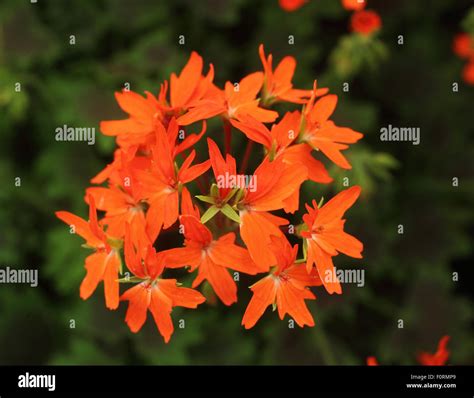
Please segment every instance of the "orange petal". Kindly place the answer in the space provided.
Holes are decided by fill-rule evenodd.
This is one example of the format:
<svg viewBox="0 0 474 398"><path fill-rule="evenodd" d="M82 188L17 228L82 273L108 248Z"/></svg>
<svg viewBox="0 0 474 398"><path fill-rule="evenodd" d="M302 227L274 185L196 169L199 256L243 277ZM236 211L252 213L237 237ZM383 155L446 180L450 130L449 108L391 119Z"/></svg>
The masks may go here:
<svg viewBox="0 0 474 398"><path fill-rule="evenodd" d="M122 92L116 92L115 97L120 107L127 113L139 119L144 120L148 119L154 115L155 111L147 99L136 93L132 91L124 91Z"/></svg>
<svg viewBox="0 0 474 398"><path fill-rule="evenodd" d="M193 216L186 215L182 215L180 218L180 222L183 228L183 232L187 240L191 240L200 244L204 247L208 245L212 240L212 234L210 230L204 225L203 225L199 219Z"/></svg>
<svg viewBox="0 0 474 398"><path fill-rule="evenodd" d="M177 286L175 279L163 279L158 282L159 288L162 292L172 300L172 306L179 306L187 308L197 308L197 306L205 301L205 297L199 292L193 289Z"/></svg>
<svg viewBox="0 0 474 398"><path fill-rule="evenodd" d="M333 246L336 250L345 254L351 257L358 258L362 258L361 253L363 249L363 244L357 239L341 230L342 231L324 231L322 234L323 238Z"/></svg>
<svg viewBox="0 0 474 398"><path fill-rule="evenodd" d="M333 294L333 293L342 294L342 289L335 273L331 255L323 251L315 241L311 240L307 240L308 244L307 253L307 261L306 265L308 273L310 272L313 264L315 264L320 278L328 293Z"/></svg>
<svg viewBox="0 0 474 398"><path fill-rule="evenodd" d="M257 120L246 115L240 117L241 121L231 119L231 124L236 128L245 134L250 140L254 141L263 145L267 148L271 148L271 139L270 132L265 125Z"/></svg>
<svg viewBox="0 0 474 398"><path fill-rule="evenodd" d="M107 211L115 211L121 209L128 208L126 199L125 194L117 189L112 189L101 187L92 187L87 189L86 190L86 201L87 203L87 198L90 194L94 198L97 209Z"/></svg>
<svg viewBox="0 0 474 398"><path fill-rule="evenodd" d="M98 283L103 279L106 266L107 257L107 253L103 252L97 252L88 256L85 261L85 267L87 272L81 284L80 289L80 297L85 300L90 297L97 287Z"/></svg>
<svg viewBox="0 0 474 398"><path fill-rule="evenodd" d="M195 205L193 203L190 192L189 191L185 186L183 186L181 194L181 214L184 215L188 215L193 216L199 219L200 219L200 217L199 208Z"/></svg>
<svg viewBox="0 0 474 398"><path fill-rule="evenodd" d="M248 249L250 255L253 260L262 271L266 271L272 266L276 265L276 260L274 255L269 246L271 242L270 235L281 236L282 234L278 227L256 212L249 212L240 212L241 223L240 228L241 237Z"/></svg>
<svg viewBox="0 0 474 398"><path fill-rule="evenodd" d="M178 268L186 266L192 266L193 268L197 266L201 263L202 259L202 249L200 245L193 245L180 248L175 248L163 251L161 253L164 257L165 266L169 268Z"/></svg>
<svg viewBox="0 0 474 398"><path fill-rule="evenodd" d="M276 294L276 287L273 276L269 275L259 281L251 287L253 295L247 307L242 320L242 324L247 330L253 327L264 313L267 307L275 302Z"/></svg>
<svg viewBox="0 0 474 398"><path fill-rule="evenodd" d="M104 284L104 290L106 303L106 307L113 310L117 308L119 303L119 287L118 276L120 264L121 261L118 253L113 250L107 256L105 261Z"/></svg>
<svg viewBox="0 0 474 398"><path fill-rule="evenodd" d="M193 51L187 63L180 74L179 78L172 74L170 81L170 99L172 107L181 107L185 105L187 100L191 97L199 82L202 76L203 62L202 57Z"/></svg>
<svg viewBox="0 0 474 398"><path fill-rule="evenodd" d="M277 305L279 316L282 320L287 313L293 318L300 327L304 327L305 325L314 326L314 320L305 303L304 299L315 299L314 295L307 289L299 290L289 281L282 281L279 284L277 289L276 298Z"/></svg>
<svg viewBox="0 0 474 398"><path fill-rule="evenodd" d="M259 270L251 258L247 250L232 243L227 242L226 236L222 236L219 240L214 242L208 253L212 261L221 266L233 269L234 270L248 274L253 275L259 272ZM232 232L227 235L234 235Z"/></svg>
<svg viewBox="0 0 474 398"><path fill-rule="evenodd" d="M131 331L135 333L139 331L145 322L147 314L147 310L150 304L151 298L151 292L146 283L141 283L129 289L121 296L120 300L129 300L129 305L127 311L125 320Z"/></svg>
<svg viewBox="0 0 474 398"><path fill-rule="evenodd" d="M325 155L333 162L340 167L348 170L352 168L352 167L348 161L345 157L341 152L343 150L348 149L348 145L342 144L326 141L312 140L311 145L320 150Z"/></svg>
<svg viewBox="0 0 474 398"><path fill-rule="evenodd" d="M334 111L336 107L338 98L333 94L329 94L319 99L314 105L309 116L311 123L317 123L321 124L328 120Z"/></svg>
<svg viewBox="0 0 474 398"><path fill-rule="evenodd" d="M290 164L301 164L307 169L308 177L310 180L321 183L330 183L333 179L329 175L326 169L322 163L314 158L311 154L312 148L304 143L302 144L293 145L287 148L284 152L284 161Z"/></svg>
<svg viewBox="0 0 474 398"><path fill-rule="evenodd" d="M294 57L290 56L287 56L283 58L275 69L274 74L274 79L281 84L287 83L291 83L295 71L296 65L296 61Z"/></svg>
<svg viewBox="0 0 474 398"><path fill-rule="evenodd" d="M226 109L223 103L210 100L201 100L191 109L186 113L178 118L177 120L180 126L184 126L189 125L198 121L211 118L225 112Z"/></svg>
<svg viewBox="0 0 474 398"><path fill-rule="evenodd" d="M344 214L355 202L359 196L361 191L360 186L353 186L339 193L333 198L323 205L319 210L317 218L317 222L321 224L327 224L336 219L340 219Z"/></svg>
<svg viewBox="0 0 474 398"><path fill-rule="evenodd" d="M83 238L89 246L97 247L103 243L95 234L91 231L89 223L83 219L69 212L63 211L58 211L54 214L61 220L70 226L74 226L75 232L77 234Z"/></svg>
<svg viewBox="0 0 474 398"><path fill-rule="evenodd" d="M228 306L237 301L237 287L235 282L229 273L227 269L222 266L216 264L211 260L209 256L205 256L198 269L199 277L199 282L206 280L209 282L216 294L224 304Z"/></svg>
<svg viewBox="0 0 474 398"><path fill-rule="evenodd" d="M152 289L151 295L151 299L149 309L152 314L158 329L158 330L163 337L165 342L168 343L174 331L174 328L171 317L172 305L172 300L162 292L160 290L158 286Z"/></svg>

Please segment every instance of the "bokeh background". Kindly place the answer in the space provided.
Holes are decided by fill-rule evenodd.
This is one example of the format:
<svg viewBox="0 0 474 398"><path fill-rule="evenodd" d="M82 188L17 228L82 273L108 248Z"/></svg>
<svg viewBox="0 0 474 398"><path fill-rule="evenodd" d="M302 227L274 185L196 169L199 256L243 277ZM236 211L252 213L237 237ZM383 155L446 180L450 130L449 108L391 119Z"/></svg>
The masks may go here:
<svg viewBox="0 0 474 398"><path fill-rule="evenodd" d="M383 364L414 364L417 351L434 351L441 335L450 334L451 364L474 364L474 352L472 299L474 214L473 143L474 87L463 84L461 77L462 62L452 52L452 38L457 32L468 29L471 0L369 0L369 7L382 15L383 27L379 34L366 41L348 31L350 13L341 7L339 0L313 0L295 13L285 13L275 0L215 0L189 1L100 0L94 1L2 0L0 10L0 267L39 268L40 286L0 285L0 364L364 364L367 355L376 355ZM98 134L95 146L80 142L55 142L55 128L61 125L95 127L103 120L123 117L112 95L128 82L134 92L158 91L160 82L181 69L193 49L216 66L216 82L236 81L248 73L261 69L257 48L261 42L277 60L288 53L298 58L295 86L310 89L314 78L340 97L334 121L365 133L365 139L346 152L354 168L349 172L329 168L336 181L329 189L309 183L304 186L304 200L331 196L343 188L343 177L364 187L364 195L348 213L347 229L365 243L364 260L337 258L338 268L365 268L365 286L345 285L343 296L328 296L323 289L316 289L317 302L309 302L317 327L288 329L288 318L283 321L268 310L256 327L246 332L239 324L250 295L246 286L255 279L242 279L238 305L230 307L211 301L196 310L174 310L176 332L166 346L150 318L139 334L132 334L124 322L125 304L113 313L104 308L101 287L88 302L79 299L78 288L84 274L83 261L87 253L80 238L69 235L67 227L54 217L54 211L64 209L86 217L87 208L82 197L91 177L111 161L114 141ZM389 125L421 128L421 144L380 141L380 128ZM244 140L234 138L236 156L240 156ZM185 319L186 329L178 329L178 319ZM185 35L185 45L178 45L178 36ZM14 186L15 177L21 177L21 187ZM294 35L294 45L288 45L288 35ZM459 92L453 92L453 82L459 83ZM343 92L343 83L349 83L349 92ZM404 234L398 234L398 225L404 225ZM15 92L16 83L21 82L21 92ZM459 178L459 186L453 186L453 177ZM70 45L70 35L75 35L75 45ZM459 280L453 282L453 272L458 272ZM255 163L262 155L254 151ZM397 328L401 318L405 328Z"/></svg>

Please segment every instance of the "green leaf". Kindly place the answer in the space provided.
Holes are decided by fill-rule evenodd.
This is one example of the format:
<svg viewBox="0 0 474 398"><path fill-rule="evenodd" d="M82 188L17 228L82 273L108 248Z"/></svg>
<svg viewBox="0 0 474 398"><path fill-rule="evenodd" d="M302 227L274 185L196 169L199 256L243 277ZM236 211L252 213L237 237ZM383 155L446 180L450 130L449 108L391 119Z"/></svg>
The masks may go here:
<svg viewBox="0 0 474 398"><path fill-rule="evenodd" d="M206 211L202 216L201 218L201 222L204 224L211 219L219 212L219 208L214 205L209 208Z"/></svg>
<svg viewBox="0 0 474 398"><path fill-rule="evenodd" d="M228 204L225 204L220 210L222 213L230 219L240 224L240 218L239 216L233 208Z"/></svg>
<svg viewBox="0 0 474 398"><path fill-rule="evenodd" d="M215 204L215 199L213 197L209 196L200 195L196 195L195 197L200 200L206 203L213 204Z"/></svg>

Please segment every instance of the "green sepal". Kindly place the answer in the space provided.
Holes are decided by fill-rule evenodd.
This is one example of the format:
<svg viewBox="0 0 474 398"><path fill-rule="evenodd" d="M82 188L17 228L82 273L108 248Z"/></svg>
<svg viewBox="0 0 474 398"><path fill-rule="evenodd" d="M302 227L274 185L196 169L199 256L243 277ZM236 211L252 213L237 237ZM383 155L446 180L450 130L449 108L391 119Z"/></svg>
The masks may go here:
<svg viewBox="0 0 474 398"><path fill-rule="evenodd" d="M240 224L240 218L238 214L236 212L229 204L225 204L220 210L225 216L234 221Z"/></svg>
<svg viewBox="0 0 474 398"><path fill-rule="evenodd" d="M217 206L213 205L214 206L209 207L206 211L201 217L201 222L204 224L214 217L219 211L219 209Z"/></svg>
<svg viewBox="0 0 474 398"><path fill-rule="evenodd" d="M212 196L196 195L195 197L201 201L207 203L211 204L215 204L215 200Z"/></svg>
<svg viewBox="0 0 474 398"><path fill-rule="evenodd" d="M211 196L214 198L219 197L219 189L216 183L214 183L211 185L210 192Z"/></svg>

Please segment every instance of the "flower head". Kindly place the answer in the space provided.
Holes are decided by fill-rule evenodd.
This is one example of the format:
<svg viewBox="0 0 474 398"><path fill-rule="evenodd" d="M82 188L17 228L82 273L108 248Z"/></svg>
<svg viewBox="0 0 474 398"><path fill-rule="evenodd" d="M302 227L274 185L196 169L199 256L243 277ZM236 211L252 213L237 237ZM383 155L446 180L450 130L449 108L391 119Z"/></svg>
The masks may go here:
<svg viewBox="0 0 474 398"><path fill-rule="evenodd" d="M355 11L359 11L365 8L367 0L342 0L342 5L346 10Z"/></svg>
<svg viewBox="0 0 474 398"><path fill-rule="evenodd" d="M275 308L277 308L280 319L284 318L285 314L289 314L300 327L306 326L314 326L314 321L304 301L317 299L314 295L308 288L310 286L317 286L321 285L321 280L316 272L307 273L304 264L295 262L298 250L298 244L292 247L284 236L280 237L271 237L271 242L270 247L274 252L276 261L271 273L250 287L253 293L252 299L249 303L242 320L242 324L247 329L252 328L264 313L267 307L271 305Z"/></svg>
<svg viewBox="0 0 474 398"><path fill-rule="evenodd" d="M350 208L360 195L361 187L355 186L341 192L321 207L318 207L313 199L313 207L306 205L308 213L302 217L308 230L302 232L302 236L306 238L307 248L307 260L306 265L308 272L315 266L326 289L330 293L336 293L340 294L342 290L339 282L334 274L334 267L332 258L340 252L355 258L362 258L361 253L363 249L362 243L351 235L347 234L344 230L344 226L345 222L342 218L345 212Z"/></svg>
<svg viewBox="0 0 474 398"><path fill-rule="evenodd" d="M381 28L382 24L381 18L375 11L371 10L361 10L353 13L351 17L351 29L355 32L365 36L371 35L373 33L377 31Z"/></svg>

